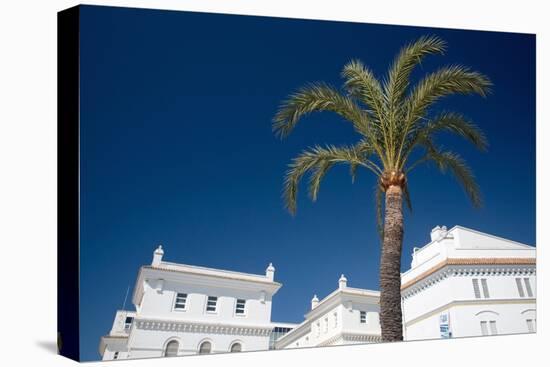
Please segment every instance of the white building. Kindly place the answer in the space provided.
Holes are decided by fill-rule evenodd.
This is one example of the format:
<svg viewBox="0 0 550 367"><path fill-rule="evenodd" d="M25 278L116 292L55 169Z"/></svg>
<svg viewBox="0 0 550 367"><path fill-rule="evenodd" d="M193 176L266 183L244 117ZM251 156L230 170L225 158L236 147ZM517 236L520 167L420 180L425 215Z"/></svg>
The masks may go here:
<svg viewBox="0 0 550 367"><path fill-rule="evenodd" d="M536 328L536 252L534 247L455 225L451 230L437 226L431 231L431 242L421 248L415 248L412 257L411 269L402 274L402 305L405 340L412 340L534 332ZM305 317L305 321L276 342L278 349L375 342L380 341L379 310L379 292L347 287L347 281L342 275L338 289L319 302L316 296L312 299L312 309Z"/></svg>
<svg viewBox="0 0 550 367"><path fill-rule="evenodd" d="M347 279L342 275L339 280L339 287L320 302L315 294L311 302L311 311L305 315L305 321L277 340L275 344L276 349L294 348L376 342L381 342L379 318L379 292L347 287Z"/></svg>
<svg viewBox="0 0 550 367"><path fill-rule="evenodd" d="M320 301L315 295L310 309L301 325L271 323L271 299L282 285L274 281L274 267L269 264L265 275L248 274L166 262L162 261L163 251L160 247L155 251L152 264L140 269L133 296L136 311L117 311L111 332L101 339L100 352L104 360L275 349L280 349L376 342L381 341L379 318L379 291L347 287L347 278L342 275L338 282L338 288ZM431 242L413 251L411 268L401 275L404 340L411 340L534 332L536 328L536 252L534 247L458 226L449 229L437 226L431 231Z"/></svg>
<svg viewBox="0 0 550 367"><path fill-rule="evenodd" d="M450 336L457 337L534 332L536 328L536 248L459 226L448 229L438 226L432 230L430 243L414 251L410 270L402 274L402 287L404 334L406 340L430 339Z"/></svg>
<svg viewBox="0 0 550 367"><path fill-rule="evenodd" d="M270 321L272 297L282 285L274 281L275 268L271 264L267 267L265 275L248 274L173 263L162 261L163 251L160 246L154 253L152 264L148 266L142 266L139 272L132 299L136 311L118 311L109 334L101 338L100 350L103 360L140 358L210 353L267 350L277 337L292 328L294 324L275 324Z"/></svg>

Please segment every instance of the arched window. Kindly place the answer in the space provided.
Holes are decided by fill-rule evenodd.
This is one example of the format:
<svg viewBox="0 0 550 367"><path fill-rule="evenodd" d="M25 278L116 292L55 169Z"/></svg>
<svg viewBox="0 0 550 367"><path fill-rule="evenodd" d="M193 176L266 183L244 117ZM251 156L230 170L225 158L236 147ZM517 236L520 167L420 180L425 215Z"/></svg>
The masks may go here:
<svg viewBox="0 0 550 367"><path fill-rule="evenodd" d="M200 345L199 350L199 354L210 354L211 352L212 346L211 342L207 341L205 341Z"/></svg>
<svg viewBox="0 0 550 367"><path fill-rule="evenodd" d="M499 320L499 315L497 312L489 310L483 310L476 314L480 323L481 335L485 336L488 335L498 335L497 321Z"/></svg>
<svg viewBox="0 0 550 367"><path fill-rule="evenodd" d="M240 343L234 343L231 347L230 351L231 353L236 352L240 352L242 351L242 347Z"/></svg>
<svg viewBox="0 0 550 367"><path fill-rule="evenodd" d="M168 342L166 346L164 356L167 357L172 357L177 356L178 351L179 347L179 342L175 340L171 340L173 341Z"/></svg>

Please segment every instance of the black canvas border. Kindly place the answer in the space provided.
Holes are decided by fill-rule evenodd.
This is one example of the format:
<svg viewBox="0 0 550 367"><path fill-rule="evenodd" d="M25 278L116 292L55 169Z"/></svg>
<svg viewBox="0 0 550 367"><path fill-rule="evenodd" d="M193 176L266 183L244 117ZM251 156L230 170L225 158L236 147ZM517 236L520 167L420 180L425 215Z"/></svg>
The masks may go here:
<svg viewBox="0 0 550 367"><path fill-rule="evenodd" d="M57 13L57 83L58 87L57 98L58 137L57 148L58 178L57 197L58 210L57 219L57 326L58 331L57 335L58 353L68 358L80 361L79 285L79 247L80 243L79 228L80 217L79 198L79 43L80 7L76 6Z"/></svg>

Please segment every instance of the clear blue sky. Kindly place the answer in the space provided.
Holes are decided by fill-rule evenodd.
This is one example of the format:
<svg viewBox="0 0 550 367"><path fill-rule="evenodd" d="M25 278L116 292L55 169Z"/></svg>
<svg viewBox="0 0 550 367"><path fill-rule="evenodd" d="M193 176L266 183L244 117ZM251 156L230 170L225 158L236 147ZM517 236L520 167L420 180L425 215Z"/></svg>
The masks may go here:
<svg viewBox="0 0 550 367"><path fill-rule="evenodd" d="M437 108L460 111L478 123L491 141L488 153L480 153L463 141L442 135L440 142L461 152L475 170L486 204L480 211L473 208L452 176L443 176L434 168L420 168L409 177L414 213L406 215L403 270L408 269L412 247L426 244L434 225L462 225L529 244L535 244L535 37L531 35L238 16L83 6L81 16L81 348L83 360L97 360L99 338L110 330L116 309L121 308L128 284L133 287L139 267L150 262L154 248L162 242L168 261L262 274L270 261L276 266L276 280L284 284L273 300L273 321L301 322L314 292L322 298L336 288L339 275L345 272L350 286L378 290L379 240L377 236L373 195L375 180L371 173L361 171L353 185L346 167L338 167L328 174L314 205L302 188L296 218L284 211L281 196L283 175L290 160L308 145L354 143L357 138L350 125L329 113L310 115L284 142L273 136L270 122L281 100L307 82L324 81L341 87L340 70L351 58L359 58L381 77L401 46L424 34L435 34L449 42L447 55L429 57L414 74L414 78L445 64L463 63L490 76L495 90L488 98L456 96L443 100Z"/></svg>

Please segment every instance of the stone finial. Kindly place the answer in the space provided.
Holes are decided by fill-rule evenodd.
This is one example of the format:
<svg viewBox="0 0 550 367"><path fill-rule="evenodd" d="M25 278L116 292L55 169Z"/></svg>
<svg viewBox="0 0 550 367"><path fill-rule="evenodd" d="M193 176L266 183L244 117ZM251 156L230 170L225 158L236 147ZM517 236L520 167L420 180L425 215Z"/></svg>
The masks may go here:
<svg viewBox="0 0 550 367"><path fill-rule="evenodd" d="M160 265L161 262L164 254L164 249L163 251L162 245L159 245L157 249L154 252L153 260L152 262L152 266L156 266Z"/></svg>
<svg viewBox="0 0 550 367"><path fill-rule="evenodd" d="M434 241L438 241L445 237L447 234L447 227L445 226L437 226L433 228L430 234L431 239L432 243Z"/></svg>
<svg viewBox="0 0 550 367"><path fill-rule="evenodd" d="M318 300L317 295L314 295L314 296L311 301L311 309L313 310L319 303L319 298Z"/></svg>
<svg viewBox="0 0 550 367"><path fill-rule="evenodd" d="M266 276L269 280L273 281L274 279L275 268L272 263L269 263L268 267L266 269Z"/></svg>
<svg viewBox="0 0 550 367"><path fill-rule="evenodd" d="M339 289L343 289L347 287L347 278L343 275L345 274L341 274L341 277L339 279Z"/></svg>

